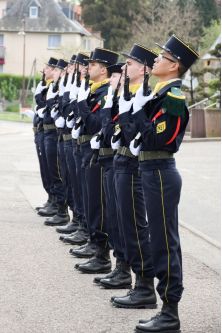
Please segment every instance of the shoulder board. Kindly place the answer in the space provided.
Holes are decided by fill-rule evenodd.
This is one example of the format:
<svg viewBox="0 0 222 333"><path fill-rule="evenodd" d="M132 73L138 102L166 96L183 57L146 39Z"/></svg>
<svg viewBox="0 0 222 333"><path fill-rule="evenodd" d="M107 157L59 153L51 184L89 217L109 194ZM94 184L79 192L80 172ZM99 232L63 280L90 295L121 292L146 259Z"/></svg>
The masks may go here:
<svg viewBox="0 0 222 333"><path fill-rule="evenodd" d="M163 101L163 109L169 114L177 116L183 116L185 112L185 95L183 95L181 89L176 87L172 87L170 92L169 90L166 95L166 96Z"/></svg>

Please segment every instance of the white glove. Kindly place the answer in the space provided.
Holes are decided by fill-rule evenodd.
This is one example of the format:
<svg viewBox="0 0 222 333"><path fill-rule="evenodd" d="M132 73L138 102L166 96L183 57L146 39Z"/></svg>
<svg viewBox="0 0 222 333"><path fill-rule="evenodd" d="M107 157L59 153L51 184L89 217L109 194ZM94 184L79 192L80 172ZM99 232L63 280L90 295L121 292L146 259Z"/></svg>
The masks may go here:
<svg viewBox="0 0 222 333"><path fill-rule="evenodd" d="M47 89L47 86L42 85L42 81L40 81L37 86L35 92L35 96L39 94L45 89Z"/></svg>
<svg viewBox="0 0 222 333"><path fill-rule="evenodd" d="M87 99L89 95L90 91L90 86L86 91L85 88L85 79L83 79L81 83L81 84L78 94L77 102L80 102Z"/></svg>
<svg viewBox="0 0 222 333"><path fill-rule="evenodd" d="M77 87L77 76L75 73L75 78L73 84L71 85L70 92L70 96L69 96L71 101L73 101L77 99L77 97L80 87Z"/></svg>
<svg viewBox="0 0 222 333"><path fill-rule="evenodd" d="M129 145L130 150L133 155L138 156L141 149L141 144L139 144L135 149L134 145L135 139L133 139L130 143L130 147Z"/></svg>
<svg viewBox="0 0 222 333"><path fill-rule="evenodd" d="M50 112L51 117L54 119L57 115L59 111L58 111L56 107L53 107L53 108Z"/></svg>
<svg viewBox="0 0 222 333"><path fill-rule="evenodd" d="M100 147L100 141L101 140L97 141L98 136L97 135L93 137L90 141L91 149L97 149L97 151Z"/></svg>
<svg viewBox="0 0 222 333"><path fill-rule="evenodd" d="M60 80L59 85L59 96L62 97L65 91L64 81L65 77L65 76L64 74Z"/></svg>
<svg viewBox="0 0 222 333"><path fill-rule="evenodd" d="M115 142L112 142L112 138L111 141L111 146L113 150L117 150L120 146L120 139Z"/></svg>
<svg viewBox="0 0 222 333"><path fill-rule="evenodd" d="M73 128L72 130L72 134L71 132L72 135L73 140L74 139L78 139L80 133L81 127L82 126L78 127L78 129Z"/></svg>
<svg viewBox="0 0 222 333"><path fill-rule="evenodd" d="M45 109L46 108L42 108L37 111L38 115L40 118L44 118L44 113L43 112Z"/></svg>
<svg viewBox="0 0 222 333"><path fill-rule="evenodd" d="M146 103L153 98L154 95L151 92L151 94L147 96L143 96L143 83L137 91L134 99L133 106L133 110L132 114L134 114L141 110Z"/></svg>
<svg viewBox="0 0 222 333"><path fill-rule="evenodd" d="M72 74L73 73L69 73L67 83L65 88L65 92L69 92L71 88Z"/></svg>
<svg viewBox="0 0 222 333"><path fill-rule="evenodd" d="M49 88L47 92L46 99L46 100L53 99L57 96L58 92L58 91L54 93L53 90L53 84L52 82L49 86Z"/></svg>
<svg viewBox="0 0 222 333"><path fill-rule="evenodd" d="M65 121L64 117L60 116L57 120L56 118L55 124L57 128L64 128L65 122Z"/></svg>
<svg viewBox="0 0 222 333"><path fill-rule="evenodd" d="M70 120L69 121L67 117L66 122L66 126L69 128L73 128L74 124L75 120L74 122L74 118L73 118Z"/></svg>
<svg viewBox="0 0 222 333"><path fill-rule="evenodd" d="M104 110L106 108L112 108L113 104L113 93L112 88L113 87L109 86L108 91L108 93L106 97L106 101L104 107L103 106Z"/></svg>
<svg viewBox="0 0 222 333"><path fill-rule="evenodd" d="M122 92L119 99L119 114L122 114L126 112L129 112L133 103L134 99L134 97L132 98L128 101L127 102L124 98L124 91L122 91Z"/></svg>

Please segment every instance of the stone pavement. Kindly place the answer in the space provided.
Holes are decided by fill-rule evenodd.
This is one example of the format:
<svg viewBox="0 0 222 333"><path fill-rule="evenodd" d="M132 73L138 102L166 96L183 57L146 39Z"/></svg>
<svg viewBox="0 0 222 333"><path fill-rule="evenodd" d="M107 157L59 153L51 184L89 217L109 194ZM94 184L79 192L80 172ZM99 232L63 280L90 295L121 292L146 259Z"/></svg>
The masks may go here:
<svg viewBox="0 0 222 333"><path fill-rule="evenodd" d="M45 200L46 196L41 187L32 133L30 124L0 122L0 268L0 333L61 333L65 332L74 333L131 333L140 318L147 318L153 315L157 310L139 310L117 309L112 307L109 301L112 295L124 295L125 291L117 291L103 290L92 284L93 276L81 274L74 270L74 264L79 261L71 257L68 253L70 247L61 243L58 239L58 235L52 227L47 227L43 225L44 218L38 217L33 208ZM184 296L180 305L180 313L182 333L220 333L220 250L185 229L181 227L181 239L183 251L184 275Z"/></svg>

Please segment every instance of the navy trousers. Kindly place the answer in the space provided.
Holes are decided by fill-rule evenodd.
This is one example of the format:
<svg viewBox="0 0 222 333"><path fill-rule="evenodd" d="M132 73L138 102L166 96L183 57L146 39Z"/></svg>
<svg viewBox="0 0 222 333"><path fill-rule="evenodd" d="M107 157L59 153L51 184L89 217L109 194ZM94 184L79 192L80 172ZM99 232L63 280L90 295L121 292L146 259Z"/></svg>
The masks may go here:
<svg viewBox="0 0 222 333"><path fill-rule="evenodd" d="M58 205L62 206L66 203L65 192L65 188L63 184L62 179L60 172L58 157L57 144L58 139L56 130L52 129L54 130L50 130L44 131L44 143L46 156L47 164L50 176L51 184L52 184L51 188L51 192L54 197L55 197L55 201Z"/></svg>
<svg viewBox="0 0 222 333"><path fill-rule="evenodd" d="M44 131L42 130L36 133L34 137L34 142L35 142L38 159L39 160L40 174L42 182L43 187L49 196L51 195L51 187L52 185L50 179L50 174L48 168L46 155L45 151L44 140Z"/></svg>
<svg viewBox="0 0 222 333"><path fill-rule="evenodd" d="M120 224L118 223L118 219L116 203L116 196L114 178L113 157L103 157L105 156L99 158L99 162L103 169L103 183L105 196L106 206L107 229L109 242L114 251L113 250L113 255L120 261L125 261L125 256L124 251L125 247L122 229L120 229Z"/></svg>
<svg viewBox="0 0 222 333"><path fill-rule="evenodd" d="M178 232L178 207L180 196L182 183L181 178L176 168L174 159L169 159L165 160L159 160L145 161L140 163L140 167L144 192L146 207L148 215L150 228L152 255L153 253L153 262L156 276L159 281L157 286L157 290L162 300L166 302L179 302L183 291L182 276L182 260L179 233Z"/></svg>
<svg viewBox="0 0 222 333"><path fill-rule="evenodd" d="M117 201L118 215L118 221L120 222L124 237L126 260L131 266L134 273L146 277L154 277L154 272L151 253L149 235L149 226L146 217L145 205L144 200L141 181L141 178L138 173L138 164L137 159L117 154L114 158L115 177L114 175L115 183L115 188Z"/></svg>

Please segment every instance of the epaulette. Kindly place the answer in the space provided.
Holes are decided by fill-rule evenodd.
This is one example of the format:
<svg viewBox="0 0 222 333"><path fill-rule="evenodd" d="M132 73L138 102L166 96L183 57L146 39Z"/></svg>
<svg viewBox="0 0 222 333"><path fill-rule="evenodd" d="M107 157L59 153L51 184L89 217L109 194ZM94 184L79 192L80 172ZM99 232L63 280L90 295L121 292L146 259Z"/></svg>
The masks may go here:
<svg viewBox="0 0 222 333"><path fill-rule="evenodd" d="M171 90L172 91L168 91L165 98L164 97L163 105L163 109L164 109L166 113L176 116L180 116L184 115L185 111L185 95L183 95L181 89L176 87L172 87Z"/></svg>

